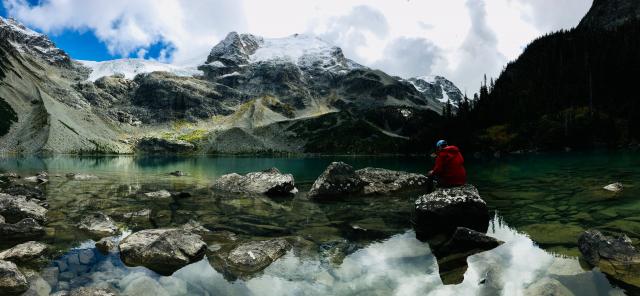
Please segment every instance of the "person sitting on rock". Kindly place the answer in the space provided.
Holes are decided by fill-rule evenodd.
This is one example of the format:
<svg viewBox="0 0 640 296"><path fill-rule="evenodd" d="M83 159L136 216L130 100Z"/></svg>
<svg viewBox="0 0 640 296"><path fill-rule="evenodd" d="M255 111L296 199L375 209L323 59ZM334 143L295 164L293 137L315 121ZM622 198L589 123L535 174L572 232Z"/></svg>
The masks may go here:
<svg viewBox="0 0 640 296"><path fill-rule="evenodd" d="M464 163L464 159L458 147L451 145L447 145L446 140L439 140L436 144L436 160L434 168L428 173L429 181L429 186L428 191L432 192L434 188L433 187L434 180L437 180L437 186L441 188L457 187L466 184L466 171L463 165Z"/></svg>

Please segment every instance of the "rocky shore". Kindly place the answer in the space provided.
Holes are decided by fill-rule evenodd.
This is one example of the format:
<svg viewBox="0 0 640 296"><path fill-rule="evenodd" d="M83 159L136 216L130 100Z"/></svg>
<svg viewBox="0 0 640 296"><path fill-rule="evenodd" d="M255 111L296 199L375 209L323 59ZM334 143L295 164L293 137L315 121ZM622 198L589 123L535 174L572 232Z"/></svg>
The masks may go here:
<svg viewBox="0 0 640 296"><path fill-rule="evenodd" d="M127 211L101 211L85 212L65 225L90 242L79 248L64 251L63 255L49 244L52 217L48 209L47 187L54 182L97 182L103 178L90 174L71 173L53 176L42 172L23 178L15 174L0 175L0 234L3 238L0 254L0 289L8 295L43 295L29 291L47 291L53 295L119 295L117 286L91 286L92 280L87 274L115 264L141 268L162 276L169 276L192 264L206 262L229 281L254 279L288 254L299 256L322 256L323 264L340 265L347 256L364 247L358 242L387 238L397 232L385 229L386 221L373 217L356 221L330 221L309 225L295 232L269 225L245 222L230 224L215 217L199 216L188 221L174 221L171 211L159 212L156 207ZM503 242L487 234L490 217L487 204L473 185L451 188L440 188L425 195L428 179L423 175L378 168L356 169L342 161L330 164L305 192L299 192L294 177L275 168L243 174L226 174L215 180L205 189L216 202L207 202L208 206L234 205L252 210L253 215L279 219L261 209L266 206L293 210L273 200L304 201L305 206L311 206L315 215L321 215L324 207L343 206L358 210L348 202L412 196L412 215L405 218L407 225L412 225L417 239L427 243L437 264L440 277L443 284L460 284L464 279L469 257L502 246ZM597 267L613 281L629 287L639 287L640 255L627 237L608 237L595 229L584 233L577 242L587 266ZM189 202L197 192L172 188L142 187L121 188L129 199L171 207L176 203ZM166 177L188 183L189 172L167 172ZM549 282L530 289L564 288L560 282ZM296 224L304 223L304 217L300 217Z"/></svg>

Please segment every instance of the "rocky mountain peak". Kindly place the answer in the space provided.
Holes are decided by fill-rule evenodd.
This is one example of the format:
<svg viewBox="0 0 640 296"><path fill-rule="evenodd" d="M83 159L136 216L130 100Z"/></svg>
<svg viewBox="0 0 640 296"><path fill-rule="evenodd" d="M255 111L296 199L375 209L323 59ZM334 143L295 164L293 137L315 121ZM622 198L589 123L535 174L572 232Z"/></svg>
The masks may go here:
<svg viewBox="0 0 640 296"><path fill-rule="evenodd" d="M71 65L71 58L62 50L56 47L56 46L46 35L33 31L14 19L11 18L7 19L0 17L0 39L6 40L17 50L22 53L29 53L39 57L51 64L58 65Z"/></svg>
<svg viewBox="0 0 640 296"><path fill-rule="evenodd" d="M587 29L613 29L627 22L640 19L640 1L636 0L594 0L592 6L580 23L578 28Z"/></svg>
<svg viewBox="0 0 640 296"><path fill-rule="evenodd" d="M281 38L265 38L249 34L239 34L235 32L231 32L219 43L212 49L205 64L199 67L210 77L217 77L236 72L242 72L241 68L247 65L260 63L281 64L290 64L300 68L331 71L333 72L358 68L362 68L362 66L346 58L340 48L332 45L315 36L306 34L296 34Z"/></svg>
<svg viewBox="0 0 640 296"><path fill-rule="evenodd" d="M463 99L463 94L455 84L444 77L440 76L422 76L418 77L414 77L407 80L420 92L427 97L434 98L445 104L448 101L457 106Z"/></svg>

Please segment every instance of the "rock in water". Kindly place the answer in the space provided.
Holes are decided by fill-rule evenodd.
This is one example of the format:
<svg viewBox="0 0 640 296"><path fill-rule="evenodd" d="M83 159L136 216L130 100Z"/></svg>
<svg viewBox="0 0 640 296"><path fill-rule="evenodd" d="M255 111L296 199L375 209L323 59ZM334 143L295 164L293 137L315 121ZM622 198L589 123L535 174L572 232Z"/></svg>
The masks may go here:
<svg viewBox="0 0 640 296"><path fill-rule="evenodd" d="M96 288L92 287L82 287L72 290L69 294L68 292L68 296L115 296L119 294L115 292L107 289Z"/></svg>
<svg viewBox="0 0 640 296"><path fill-rule="evenodd" d="M5 194L0 194L0 215L3 215L8 222L13 223L26 218L31 218L41 223L46 222L46 209L36 203L21 196L13 196Z"/></svg>
<svg viewBox="0 0 640 296"><path fill-rule="evenodd" d="M234 249L229 253L228 260L234 270L242 274L254 273L263 269L282 256L283 256L290 247L290 245L285 239L270 239L272 240L259 241L255 241L242 244Z"/></svg>
<svg viewBox="0 0 640 296"><path fill-rule="evenodd" d="M14 241L22 241L39 238L45 235L45 229L37 223L38 222L31 218L26 218L14 224L4 223L0 223L0 236L3 240Z"/></svg>
<svg viewBox="0 0 640 296"><path fill-rule="evenodd" d="M80 181L98 180L98 177L94 175L89 174L75 173L66 174L66 177L71 180Z"/></svg>
<svg viewBox="0 0 640 296"><path fill-rule="evenodd" d="M459 187L447 188L439 188L431 193L420 196L415 203L415 211L413 225L416 232L416 236L420 239L425 239L432 235L453 233L457 227L464 227L484 233L486 233L489 223L489 214L487 206L485 202L480 196L477 189L473 185L467 184Z"/></svg>
<svg viewBox="0 0 640 296"><path fill-rule="evenodd" d="M46 196L42 190L36 187L29 186L21 184L12 184L2 189L2 193L8 194L14 196L24 196L28 199L46 200Z"/></svg>
<svg viewBox="0 0 640 296"><path fill-rule="evenodd" d="M169 173L170 175L178 177L187 176L187 173L186 173L182 171L176 171Z"/></svg>
<svg viewBox="0 0 640 296"><path fill-rule="evenodd" d="M137 232L128 236L120 242L119 247L121 260L128 266L144 266L162 275L170 275L177 270L187 265L203 258L207 247L206 243L202 241L199 235L180 229L151 229Z"/></svg>
<svg viewBox="0 0 640 296"><path fill-rule="evenodd" d="M570 290L557 280L552 278L547 277L533 283L525 289L524 294L526 296L538 296L542 295L563 296L574 296L575 294L570 291Z"/></svg>
<svg viewBox="0 0 640 296"><path fill-rule="evenodd" d="M353 167L343 162L332 162L316 180L308 194L308 198L315 199L329 197L336 197L353 194L359 194L363 192L364 187L366 184L356 173Z"/></svg>
<svg viewBox="0 0 640 296"><path fill-rule="evenodd" d="M115 249L116 243L115 237L106 237L101 239L97 242L95 244L96 249L98 249L101 253L106 254L110 253L111 251Z"/></svg>
<svg viewBox="0 0 640 296"><path fill-rule="evenodd" d="M356 171L356 175L367 184L364 188L364 194L387 194L396 192L426 189L427 185L427 177L423 175L379 168L365 168Z"/></svg>
<svg viewBox="0 0 640 296"><path fill-rule="evenodd" d="M7 261L0 260L0 292L2 292L2 295L17 295L21 294L26 291L29 287L27 280L24 275L20 272L15 264L11 262Z"/></svg>
<svg viewBox="0 0 640 296"><path fill-rule="evenodd" d="M144 193L144 196L151 198L162 199L166 198L170 198L172 196L170 192L166 190L159 190L159 191Z"/></svg>
<svg viewBox="0 0 640 296"><path fill-rule="evenodd" d="M243 176L235 173L224 175L217 179L213 185L212 188L217 191L235 193L262 194L277 196L275 195L287 195L292 193L295 189L294 177L290 174L282 174L277 168L273 168L260 172L252 172Z"/></svg>
<svg viewBox="0 0 640 296"><path fill-rule="evenodd" d="M30 241L25 243L17 245L11 248L0 253L0 260L6 260L14 262L27 262L41 257L46 254L49 248L46 244L34 241Z"/></svg>
<svg viewBox="0 0 640 296"><path fill-rule="evenodd" d="M607 185L608 186L603 187L603 189L614 192L619 192L623 190L623 184L618 182Z"/></svg>
<svg viewBox="0 0 640 296"><path fill-rule="evenodd" d="M602 272L620 281L636 287L640 287L640 252L632 245L631 241L626 235L620 236L615 238L603 235L600 231L594 230L588 230L581 235L578 241L578 247L585 261L595 267L599 267Z"/></svg>
<svg viewBox="0 0 640 296"><path fill-rule="evenodd" d="M110 217L102 213L94 213L83 217L79 224L78 223L78 228L89 233L94 236L101 237L115 235L118 231L118 229Z"/></svg>

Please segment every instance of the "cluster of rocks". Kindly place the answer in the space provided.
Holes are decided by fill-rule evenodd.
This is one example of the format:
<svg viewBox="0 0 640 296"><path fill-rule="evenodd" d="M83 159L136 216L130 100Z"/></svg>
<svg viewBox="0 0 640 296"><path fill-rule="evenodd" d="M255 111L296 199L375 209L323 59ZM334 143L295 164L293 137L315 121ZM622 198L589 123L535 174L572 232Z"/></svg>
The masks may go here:
<svg viewBox="0 0 640 296"><path fill-rule="evenodd" d="M48 173L42 172L34 176L23 178L14 173L7 173L0 175L0 237L3 245L10 245L10 248L0 252L0 290L2 295L20 295L29 289L29 280L18 268L17 264L29 264L41 261L49 254L50 249L48 245L32 240L41 238L46 234L43 226L47 221L47 208L46 197L44 193L39 187L49 181Z"/></svg>

